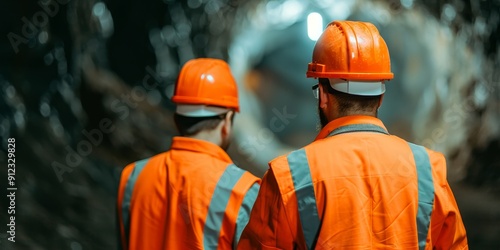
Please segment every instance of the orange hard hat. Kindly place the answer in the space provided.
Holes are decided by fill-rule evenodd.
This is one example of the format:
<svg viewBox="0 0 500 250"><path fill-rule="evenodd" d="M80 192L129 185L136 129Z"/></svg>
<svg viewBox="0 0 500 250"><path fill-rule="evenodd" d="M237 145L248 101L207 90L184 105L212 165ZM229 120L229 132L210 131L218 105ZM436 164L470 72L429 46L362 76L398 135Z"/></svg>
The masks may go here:
<svg viewBox="0 0 500 250"><path fill-rule="evenodd" d="M188 116L208 116L215 115L232 110L239 111L238 94L236 82L227 63L219 59L205 58L191 59L183 66L178 76L172 101L177 104L177 113Z"/></svg>
<svg viewBox="0 0 500 250"><path fill-rule="evenodd" d="M390 58L388 49L385 42L374 25L366 22L350 21L334 21L328 25L314 47L312 61L308 66L307 77L351 80L358 81L381 81L393 79L393 74L390 68Z"/></svg>

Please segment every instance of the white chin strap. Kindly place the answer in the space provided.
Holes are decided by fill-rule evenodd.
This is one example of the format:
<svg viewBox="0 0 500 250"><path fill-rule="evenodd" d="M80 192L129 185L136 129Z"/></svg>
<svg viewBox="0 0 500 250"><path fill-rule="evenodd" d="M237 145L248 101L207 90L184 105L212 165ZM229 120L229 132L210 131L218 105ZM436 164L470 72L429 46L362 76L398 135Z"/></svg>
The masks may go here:
<svg viewBox="0 0 500 250"><path fill-rule="evenodd" d="M207 117L220 115L228 112L230 109L218 107L202 105L191 105L179 104L181 105L177 105L176 112L178 114L189 117Z"/></svg>
<svg viewBox="0 0 500 250"><path fill-rule="evenodd" d="M354 95L367 96L375 96L383 94L385 91L385 85L384 81L351 81L340 79L335 79L331 78L329 81L332 88L338 91L345 93Z"/></svg>

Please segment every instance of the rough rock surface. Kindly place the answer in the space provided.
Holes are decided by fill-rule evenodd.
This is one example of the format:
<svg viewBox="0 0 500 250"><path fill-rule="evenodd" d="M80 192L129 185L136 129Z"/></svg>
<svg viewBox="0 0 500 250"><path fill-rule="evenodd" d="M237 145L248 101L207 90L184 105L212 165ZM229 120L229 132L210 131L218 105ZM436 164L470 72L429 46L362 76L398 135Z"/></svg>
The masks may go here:
<svg viewBox="0 0 500 250"><path fill-rule="evenodd" d="M249 27L247 23L274 25L262 14L264 10L277 11L283 2L293 7L298 1L279 1L198 0L132 1L61 0L36 2L2 1L0 8L0 133L2 149L0 163L6 165L6 138L16 137L16 174L17 194L15 247L7 241L5 230L0 229L0 249L112 249L117 247L115 224L115 196L121 168L131 162L167 150L175 131L171 117L174 106L167 99L171 94L176 75L181 65L190 58L203 56L223 58L231 62L239 78L249 115L241 114L239 124L258 136L254 157L249 159L249 149L241 146L248 140L248 132L239 132L230 154L242 165L258 174L262 174L267 161L277 155L307 143L315 135L314 99L299 99L310 86L301 85L302 62L309 60L309 51L296 56L294 49L284 50L269 47L269 40L284 44L278 36L253 35L253 51L245 51L248 60L236 60L233 48L238 45L242 27ZM496 0L484 1L398 1L335 1L350 11L348 18L374 21L378 25L391 50L394 70L400 74L388 88L387 103L379 113L393 133L445 153L449 164L449 176L468 231L471 249L500 249L500 94L500 2ZM282 130L273 129L269 121L290 102L289 111L298 116ZM324 8L330 1L320 0L301 4L305 12L308 8L339 17L335 12ZM277 30L290 26L300 29L300 17L296 21L291 14ZM0 171L0 192L5 198L7 172ZM2 199L0 220L5 226L7 202ZM274 60L291 64L278 69ZM286 79L289 68L299 75ZM305 48L311 45L298 43L295 48ZM279 83L272 87L262 83ZM283 94L268 96L273 91ZM310 101L313 105L298 105Z"/></svg>

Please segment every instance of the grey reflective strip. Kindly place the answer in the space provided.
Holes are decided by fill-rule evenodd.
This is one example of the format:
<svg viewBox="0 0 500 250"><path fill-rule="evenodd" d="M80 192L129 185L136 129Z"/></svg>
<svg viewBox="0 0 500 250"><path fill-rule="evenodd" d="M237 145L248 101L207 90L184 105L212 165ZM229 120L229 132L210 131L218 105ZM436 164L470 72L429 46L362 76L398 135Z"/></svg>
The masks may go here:
<svg viewBox="0 0 500 250"><path fill-rule="evenodd" d="M225 214L226 207L233 189L235 185L244 173L244 170L241 169L232 164L227 167L218 182L216 186L209 205L208 212L203 231L203 243L205 249L217 249L220 231Z"/></svg>
<svg viewBox="0 0 500 250"><path fill-rule="evenodd" d="M233 246L235 250L238 243L243 230L247 224L249 220L249 216L258 194L260 187L259 183L254 183L251 187L246 193L241 206L238 212L237 218L236 221L236 226L234 240L234 244Z"/></svg>
<svg viewBox="0 0 500 250"><path fill-rule="evenodd" d="M409 144L411 149L414 156L414 159L417 171L418 185L418 208L416 221L417 225L418 235L418 243L420 249L425 249L427 236L430 223L431 215L433 207L434 197L434 187L433 183L432 170L428 155L424 147L410 143Z"/></svg>
<svg viewBox="0 0 500 250"><path fill-rule="evenodd" d="M298 210L303 232L308 250L309 249L313 249L320 226L320 219L318 213L314 189L307 157L304 149L291 152L287 157L298 203Z"/></svg>
<svg viewBox="0 0 500 250"><path fill-rule="evenodd" d="M328 137L333 136L340 134L354 132L374 132L386 134L390 134L383 128L379 126L371 124L351 124L353 125L348 125L340 127L332 131L328 136Z"/></svg>
<svg viewBox="0 0 500 250"><path fill-rule="evenodd" d="M148 162L149 158L148 159L144 159L136 162L134 168L127 181L122 202L122 219L125 231L126 239L127 244L129 239L130 223L130 209L132 194L136 181L147 162Z"/></svg>

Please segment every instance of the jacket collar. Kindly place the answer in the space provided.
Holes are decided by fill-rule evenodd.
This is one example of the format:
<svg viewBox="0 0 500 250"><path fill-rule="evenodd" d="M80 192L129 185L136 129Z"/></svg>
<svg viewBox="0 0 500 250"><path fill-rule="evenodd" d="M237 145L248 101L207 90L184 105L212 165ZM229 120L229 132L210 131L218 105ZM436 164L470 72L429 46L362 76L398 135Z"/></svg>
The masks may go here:
<svg viewBox="0 0 500 250"><path fill-rule="evenodd" d="M200 153L209 155L216 158L228 163L231 163L232 161L229 156L222 148L215 144L207 141L187 137L177 136L173 137L171 149L176 150L182 150Z"/></svg>
<svg viewBox="0 0 500 250"><path fill-rule="evenodd" d="M353 116L347 116L338 118L328 123L319 133L315 139L315 141L318 140L326 138L332 131L340 127L349 125L358 124L372 124L381 127L387 131L386 127L384 125L381 120L375 117L369 116L355 115Z"/></svg>

